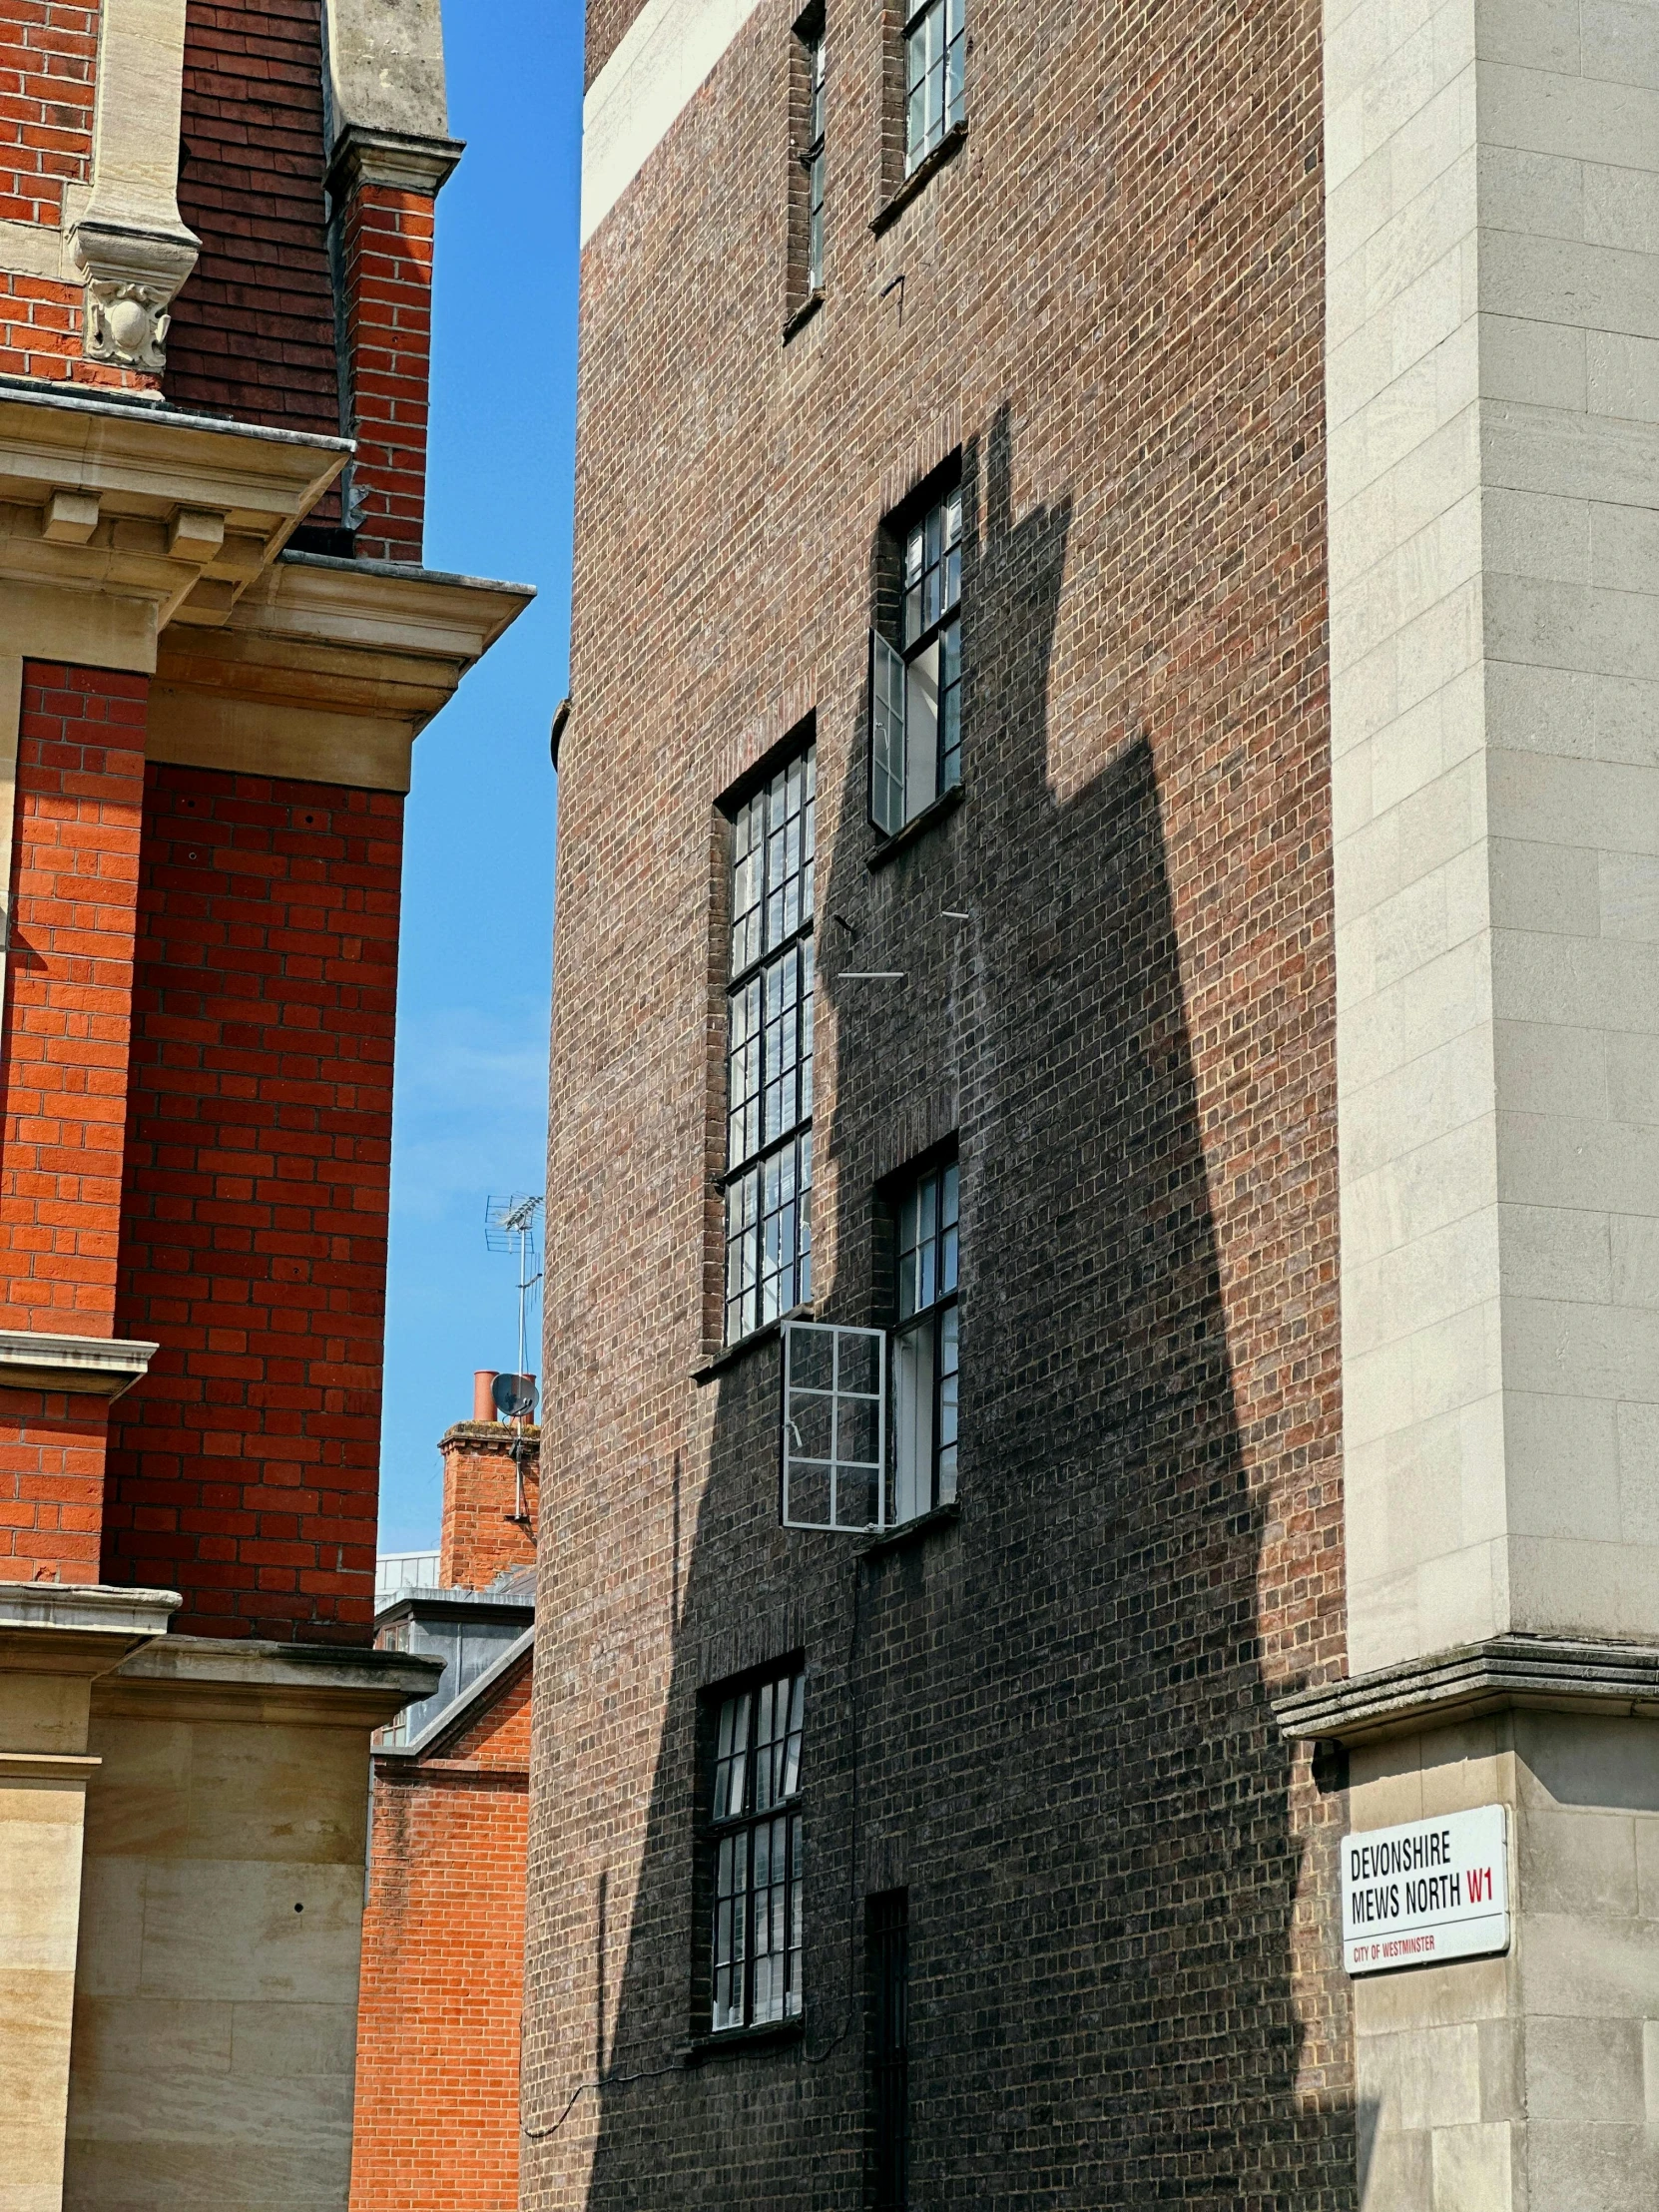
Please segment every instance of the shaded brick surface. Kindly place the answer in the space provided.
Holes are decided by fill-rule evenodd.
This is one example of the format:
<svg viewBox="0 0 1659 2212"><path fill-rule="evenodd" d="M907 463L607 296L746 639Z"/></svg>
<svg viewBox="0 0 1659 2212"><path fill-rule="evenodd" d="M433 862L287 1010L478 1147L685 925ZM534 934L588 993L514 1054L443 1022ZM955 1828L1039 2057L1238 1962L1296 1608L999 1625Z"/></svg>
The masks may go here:
<svg viewBox="0 0 1659 2212"><path fill-rule="evenodd" d="M187 1595L178 1626L197 1633L366 1642L371 1625L402 807L399 796L155 764L147 772L132 1086L127 1132L119 1310L122 1332L163 1343L144 1388L116 1406L105 1579L177 1586Z"/></svg>
<svg viewBox="0 0 1659 2212"><path fill-rule="evenodd" d="M1320 15L1306 0L1166 10L976 0L965 145L897 219L872 232L889 173L895 18L831 17L826 305L786 347L789 9L763 5L585 256L571 723L563 748L549 1197L544 1511L527 1969L524 2203L536 2210L864 2202L863 1899L909 1888L913 2204L1066 2210L1152 2203L1348 2212L1358 2171L1347 1986L1329 1933L1343 1790L1279 1742L1269 1698L1343 1666L1342 1527L1324 535ZM779 1529L777 1348L747 1353L700 1386L718 1253L723 854L716 802L812 712L820 755L817 1311L844 1322L883 1320L880 1182L953 1133L962 1159L961 1518L864 1561L845 1540ZM741 1668L805 1654L806 2015L803 2041L681 2065L697 2029L698 1700ZM868 865L866 646L884 514L954 452L965 497L963 803L895 859ZM627 10L589 18L595 68ZM837 982L840 969L898 971L900 983Z"/></svg>
<svg viewBox="0 0 1659 2212"><path fill-rule="evenodd" d="M320 0L190 0L187 19L179 203L182 218L202 241L201 259L175 302L164 386L180 405L279 427L339 434L333 295L325 235Z"/></svg>

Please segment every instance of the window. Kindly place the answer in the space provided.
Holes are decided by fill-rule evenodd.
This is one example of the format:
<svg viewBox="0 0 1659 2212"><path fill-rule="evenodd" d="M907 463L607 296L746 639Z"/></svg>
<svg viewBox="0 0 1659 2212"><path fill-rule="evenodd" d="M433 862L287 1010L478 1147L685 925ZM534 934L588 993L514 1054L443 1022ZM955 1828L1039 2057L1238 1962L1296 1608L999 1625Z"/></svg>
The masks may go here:
<svg viewBox="0 0 1659 2212"><path fill-rule="evenodd" d="M826 146L826 47L822 17L812 27L798 29L807 89L806 136L800 159L804 175L807 221L806 293L809 298L824 288L824 221Z"/></svg>
<svg viewBox="0 0 1659 2212"><path fill-rule="evenodd" d="M905 171L908 176L964 118L964 0L926 0L926 4L908 11L905 27L906 68Z"/></svg>
<svg viewBox="0 0 1659 2212"><path fill-rule="evenodd" d="M899 648L875 630L871 640L871 815L878 829L891 835L960 781L960 612L962 505L959 486L934 503L904 536Z"/></svg>
<svg viewBox="0 0 1659 2212"><path fill-rule="evenodd" d="M725 1697L719 1707L713 1775L711 1837L715 1871L711 1955L712 2027L717 2032L798 2018L802 2008L802 1819L799 1800L805 1676L796 1668Z"/></svg>
<svg viewBox="0 0 1659 2212"><path fill-rule="evenodd" d="M810 745L737 810L734 821L728 1054L726 1342L735 1342L811 1299L811 1226L814 987L815 749Z"/></svg>
<svg viewBox="0 0 1659 2212"><path fill-rule="evenodd" d="M897 1215L897 1322L892 1347L894 1460L894 1521L900 1524L956 1497L957 1483L958 1350L958 1166L954 1161L921 1175L900 1198Z"/></svg>
<svg viewBox="0 0 1659 2212"><path fill-rule="evenodd" d="M908 2066L908 1895L904 1889L871 1896L866 1902L866 1975L870 2109L870 2161L868 2201L872 2212L905 2212L907 2202Z"/></svg>

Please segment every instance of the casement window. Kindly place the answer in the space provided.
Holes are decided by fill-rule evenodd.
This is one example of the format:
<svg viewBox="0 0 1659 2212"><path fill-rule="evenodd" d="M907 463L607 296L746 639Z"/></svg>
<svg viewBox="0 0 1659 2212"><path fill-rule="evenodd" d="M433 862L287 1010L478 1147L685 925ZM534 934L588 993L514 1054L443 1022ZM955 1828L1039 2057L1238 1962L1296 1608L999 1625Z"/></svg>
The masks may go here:
<svg viewBox="0 0 1659 2212"><path fill-rule="evenodd" d="M738 809L733 823L732 918L728 1012L728 1132L727 1136L725 1341L735 1342L811 1300L811 1224L814 992L815 748L809 745Z"/></svg>
<svg viewBox="0 0 1659 2212"><path fill-rule="evenodd" d="M961 666L960 619L962 504L959 487L945 494L905 531L898 644L874 629L871 634L871 816L877 828L890 835L960 782Z"/></svg>
<svg viewBox="0 0 1659 2212"><path fill-rule="evenodd" d="M799 30L807 93L806 139L800 157L804 178L807 227L805 289L809 297L821 291L824 283L824 222L826 151L826 44L822 16L810 27Z"/></svg>
<svg viewBox="0 0 1659 2212"><path fill-rule="evenodd" d="M898 1195L894 1211L897 1325L888 1329L791 1321L783 1331L781 1517L785 1526L859 1535L903 1524L953 1500L957 1493L959 1169L954 1159L914 1176Z"/></svg>
<svg viewBox="0 0 1659 2212"><path fill-rule="evenodd" d="M801 2015L803 1914L801 1781L804 1675L797 1667L726 1695L719 1706L715 1735L709 1839L714 1865L710 1961L711 2027L716 2032L784 2021Z"/></svg>
<svg viewBox="0 0 1659 2212"><path fill-rule="evenodd" d="M900 1524L955 1498L957 1480L958 1337L958 1167L952 1161L919 1177L900 1198L897 1214L897 1324L892 1345L894 1519Z"/></svg>
<svg viewBox="0 0 1659 2212"><path fill-rule="evenodd" d="M905 172L907 177L964 118L965 0L925 0L925 4L909 9L905 25Z"/></svg>
<svg viewBox="0 0 1659 2212"><path fill-rule="evenodd" d="M908 1892L901 1889L873 1895L866 1902L866 2003L870 2125L868 2203L872 2212L906 2212L908 2201Z"/></svg>

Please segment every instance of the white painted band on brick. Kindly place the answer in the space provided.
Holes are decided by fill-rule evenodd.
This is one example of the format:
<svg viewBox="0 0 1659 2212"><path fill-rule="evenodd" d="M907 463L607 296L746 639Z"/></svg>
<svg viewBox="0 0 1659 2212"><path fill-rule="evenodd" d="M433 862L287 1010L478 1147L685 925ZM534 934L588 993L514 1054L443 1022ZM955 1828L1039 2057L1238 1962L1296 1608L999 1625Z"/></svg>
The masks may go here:
<svg viewBox="0 0 1659 2212"><path fill-rule="evenodd" d="M756 9L759 0L648 0L585 97L580 230L581 245L585 245L677 121Z"/></svg>

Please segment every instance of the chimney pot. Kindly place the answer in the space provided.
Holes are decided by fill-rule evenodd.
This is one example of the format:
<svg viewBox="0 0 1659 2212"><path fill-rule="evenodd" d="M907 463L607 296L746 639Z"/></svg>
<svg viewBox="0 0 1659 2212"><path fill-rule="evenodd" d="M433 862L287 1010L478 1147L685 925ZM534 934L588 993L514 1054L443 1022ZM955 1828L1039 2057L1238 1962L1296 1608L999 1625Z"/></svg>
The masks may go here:
<svg viewBox="0 0 1659 2212"><path fill-rule="evenodd" d="M495 1423L497 1418L492 1392L498 1371L475 1371L474 1382L474 1397L472 1418L475 1423Z"/></svg>

